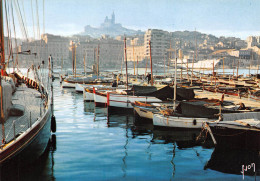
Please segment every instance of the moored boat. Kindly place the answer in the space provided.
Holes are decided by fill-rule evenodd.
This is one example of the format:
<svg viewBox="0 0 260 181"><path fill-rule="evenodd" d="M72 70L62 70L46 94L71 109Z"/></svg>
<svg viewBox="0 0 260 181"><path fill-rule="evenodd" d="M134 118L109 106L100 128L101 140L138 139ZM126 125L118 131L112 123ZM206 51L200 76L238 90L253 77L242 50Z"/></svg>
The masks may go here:
<svg viewBox="0 0 260 181"><path fill-rule="evenodd" d="M212 138L216 141L215 143L219 150L220 149L229 149L252 150L260 150L260 112L249 112L245 113L241 113L223 114L221 120L216 121L214 122L208 123L210 129L212 133Z"/></svg>
<svg viewBox="0 0 260 181"><path fill-rule="evenodd" d="M18 83L18 85L12 96L4 96L3 100L4 104L3 105L4 114L1 125L2 123L1 137L2 143L0 153L0 164L19 155L27 162L32 162L42 154L47 146L51 133L51 127L54 132L56 131L56 126L55 119L53 115L53 106L52 89L46 89L44 85L38 80L40 79L35 80L26 77L19 73L15 73L2 77L5 79L13 77L8 81ZM5 90L9 85L3 84L3 89ZM3 91L3 95L9 95L6 91ZM33 65L34 72L36 69ZM48 77L51 79L53 77Z"/></svg>
<svg viewBox="0 0 260 181"><path fill-rule="evenodd" d="M53 87L52 83L53 79L53 62L51 56L49 57L48 64L48 73L44 78L42 72L47 67L44 67L44 61L38 64L36 59L33 65L27 69L26 76L20 72L18 68L13 70L12 73L8 73L6 69L9 61L5 63L5 51L3 25L3 14L2 1L0 0L0 43L1 70L0 79L0 92L1 102L0 106L1 118L1 123L0 138L2 142L0 149L0 163L2 167L7 161L14 160L17 156L22 162L20 163L29 163L34 161L44 153L50 138L51 132L56 132L56 123L54 115L53 98ZM23 52L17 52L17 54L31 55L31 50ZM14 56L13 55L12 51L10 51L10 57ZM15 68L15 62L12 63ZM18 67L18 63L16 61L16 66Z"/></svg>
<svg viewBox="0 0 260 181"><path fill-rule="evenodd" d="M172 115L172 116L160 114L160 113L158 114L153 114L153 122L154 126L161 127L177 128L190 129L201 129L206 121L211 121L211 120L207 118L195 117L190 117L176 116Z"/></svg>

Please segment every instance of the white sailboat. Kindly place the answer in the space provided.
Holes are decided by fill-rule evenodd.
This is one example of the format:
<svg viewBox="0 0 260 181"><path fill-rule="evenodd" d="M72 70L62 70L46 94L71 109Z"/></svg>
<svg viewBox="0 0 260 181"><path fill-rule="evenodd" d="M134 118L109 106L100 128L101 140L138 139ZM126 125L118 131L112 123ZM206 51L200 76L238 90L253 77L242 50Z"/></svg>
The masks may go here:
<svg viewBox="0 0 260 181"><path fill-rule="evenodd" d="M16 158L19 154L23 162L31 162L38 158L45 150L51 134L51 129L54 133L56 130L56 125L55 118L53 114L53 100L52 71L53 65L52 58L49 56L48 66L49 68L47 77L40 77L45 74L40 74L36 65L32 65L27 71L27 76L24 76L18 69L14 69L12 73L6 73L6 67L4 46L3 15L2 0L0 0L0 37L1 49L0 53L1 61L0 89L1 99L0 110L1 108L1 125L0 138L2 142L0 148L0 164L4 164L8 160ZM44 68L44 64L39 63L38 67ZM31 72L33 77L28 77ZM22 54L24 52L18 52L18 54Z"/></svg>

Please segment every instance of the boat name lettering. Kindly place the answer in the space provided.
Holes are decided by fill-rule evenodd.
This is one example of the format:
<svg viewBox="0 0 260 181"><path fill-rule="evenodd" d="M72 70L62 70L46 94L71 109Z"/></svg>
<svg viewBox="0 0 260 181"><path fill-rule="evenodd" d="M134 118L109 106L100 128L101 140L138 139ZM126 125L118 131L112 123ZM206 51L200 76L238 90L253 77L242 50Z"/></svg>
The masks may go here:
<svg viewBox="0 0 260 181"><path fill-rule="evenodd" d="M248 165L242 165L242 171L241 172L243 176L243 181L244 179L244 173L249 170L252 169L254 169L254 173L255 171L255 163L252 163Z"/></svg>

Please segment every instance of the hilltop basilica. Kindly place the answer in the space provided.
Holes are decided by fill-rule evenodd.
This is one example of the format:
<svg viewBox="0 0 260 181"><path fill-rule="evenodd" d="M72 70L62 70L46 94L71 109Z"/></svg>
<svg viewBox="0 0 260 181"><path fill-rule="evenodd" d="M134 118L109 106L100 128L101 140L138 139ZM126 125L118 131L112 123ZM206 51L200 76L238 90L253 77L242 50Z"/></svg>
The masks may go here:
<svg viewBox="0 0 260 181"><path fill-rule="evenodd" d="M115 16L114 12L113 12L110 20L107 15L104 21L100 26L99 28L94 28L89 25L85 26L84 31L81 35L89 35L93 37L93 38L97 38L104 34L109 36L114 37L121 35L130 35L139 34L143 34L140 30L138 31L125 28L119 23L115 23Z"/></svg>

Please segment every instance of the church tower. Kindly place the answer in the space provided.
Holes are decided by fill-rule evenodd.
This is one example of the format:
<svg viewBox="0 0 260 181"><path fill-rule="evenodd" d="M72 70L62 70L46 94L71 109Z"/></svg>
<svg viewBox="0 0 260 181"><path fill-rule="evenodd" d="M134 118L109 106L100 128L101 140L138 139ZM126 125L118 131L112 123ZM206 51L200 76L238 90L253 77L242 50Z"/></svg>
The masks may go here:
<svg viewBox="0 0 260 181"><path fill-rule="evenodd" d="M114 24L115 24L115 17L114 10L111 17L111 23Z"/></svg>

